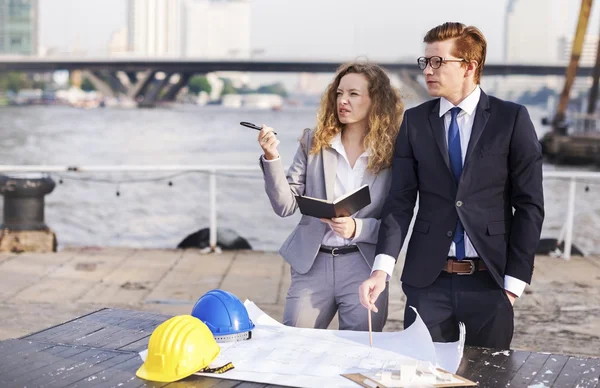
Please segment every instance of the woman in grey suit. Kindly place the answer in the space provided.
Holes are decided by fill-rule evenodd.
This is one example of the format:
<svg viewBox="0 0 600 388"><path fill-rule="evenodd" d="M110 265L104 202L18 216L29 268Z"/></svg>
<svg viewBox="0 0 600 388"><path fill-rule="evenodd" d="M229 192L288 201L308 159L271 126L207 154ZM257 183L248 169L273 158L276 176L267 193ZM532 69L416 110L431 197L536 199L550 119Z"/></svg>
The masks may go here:
<svg viewBox="0 0 600 388"><path fill-rule="evenodd" d="M281 158L277 150L279 143L272 128L264 125L257 138L264 153L260 159L267 195L276 214L282 217L291 216L297 210L296 195L304 195L331 201L365 184L369 185L372 203L350 217L319 219L303 215L299 223L285 242L279 252L291 266L291 283L286 300L283 323L290 326L317 328L327 328L337 311L341 330L368 330L368 312L361 306L357 290L362 281L371 274L383 203L391 183L390 168L395 141L402 120L403 106L400 96L381 67L371 63L350 63L341 66L322 98L315 131L304 129L297 152L286 176ZM373 330L381 331L386 321L388 297L386 288L385 295L377 300L379 313L373 316Z"/></svg>

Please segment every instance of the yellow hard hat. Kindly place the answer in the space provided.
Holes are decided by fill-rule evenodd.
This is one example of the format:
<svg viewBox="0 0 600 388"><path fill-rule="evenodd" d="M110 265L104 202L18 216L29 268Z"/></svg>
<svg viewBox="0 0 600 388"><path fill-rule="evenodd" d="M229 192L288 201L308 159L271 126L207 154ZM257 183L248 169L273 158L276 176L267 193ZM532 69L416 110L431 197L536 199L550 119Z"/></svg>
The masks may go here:
<svg viewBox="0 0 600 388"><path fill-rule="evenodd" d="M207 326L200 320L190 315L180 315L169 319L156 327L149 340L148 353L145 362L136 372L136 376L143 379L161 382L172 382L189 376L208 366L220 354L220 348Z"/></svg>

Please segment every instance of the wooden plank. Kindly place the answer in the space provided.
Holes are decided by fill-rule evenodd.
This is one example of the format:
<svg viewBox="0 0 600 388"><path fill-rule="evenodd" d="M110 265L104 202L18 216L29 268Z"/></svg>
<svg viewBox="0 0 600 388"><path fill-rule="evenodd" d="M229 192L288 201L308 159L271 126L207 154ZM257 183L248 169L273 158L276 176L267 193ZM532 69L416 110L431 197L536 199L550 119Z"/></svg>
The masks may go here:
<svg viewBox="0 0 600 388"><path fill-rule="evenodd" d="M0 370L6 370L10 375L10 380L0 386L27 385L28 387L47 384L61 386L72 384L79 386L114 386L121 384L132 387L162 385L137 379L134 373L141 364L137 351L144 349L152 330L168 316L154 313L114 309L104 309L58 326L33 334L22 340L0 341ZM527 386L531 384L553 382L556 386L578 384L582 386L596 386L600 367L600 359L591 359L582 366L576 363L588 359L517 351L511 351L508 358L495 350L467 347L458 374L474 381L479 380L481 386L505 386L510 380L510 387ZM167 385L170 387L188 387L193 386L225 388L235 386L266 387L266 384L245 383L228 380L192 377ZM56 341L60 340L75 341L86 346L75 346L55 345L51 342L39 343L34 341ZM133 353L115 352L110 349L117 346ZM16 355L10 361L5 355ZM547 369L553 373L543 374Z"/></svg>
<svg viewBox="0 0 600 388"><path fill-rule="evenodd" d="M597 384L600 373L600 360L578 357L570 357L559 375L554 382L555 385L559 387L569 387L576 386L581 387L596 386L591 384L595 378L595 384Z"/></svg>
<svg viewBox="0 0 600 388"><path fill-rule="evenodd" d="M517 372L514 376L510 383L511 388L528 387L539 372L550 355L541 353L531 353L521 368Z"/></svg>
<svg viewBox="0 0 600 388"><path fill-rule="evenodd" d="M54 347L50 344L46 344L23 342L20 340L9 340L1 342L3 343L10 342L9 346L3 346L1 350L0 363L0 376L4 376L8 374L12 374L21 363L33 354Z"/></svg>
<svg viewBox="0 0 600 388"><path fill-rule="evenodd" d="M69 324L64 326L62 330L52 333L52 336L41 336L33 338L32 339L64 344L85 344L85 338L86 338L105 329L107 324L103 320L95 319L99 317L90 318L90 316L83 319L70 322Z"/></svg>
<svg viewBox="0 0 600 388"><path fill-rule="evenodd" d="M221 388L220 383L225 380L219 379L192 375L182 380L175 382L166 385L167 388L213 388L217 387ZM238 381L231 381L236 385L232 385L236 387L241 383Z"/></svg>
<svg viewBox="0 0 600 388"><path fill-rule="evenodd" d="M103 321L105 324L102 330L99 330L92 333L84 338L69 339L69 342L94 347L102 347L103 345L110 344L111 340L115 335L120 336L124 336L130 333L135 333L138 331L134 328L139 325L140 320L139 313L133 313L128 316L122 316L114 315L116 316L107 315Z"/></svg>
<svg viewBox="0 0 600 388"><path fill-rule="evenodd" d="M214 387L219 388L231 388L239 386L242 382L235 380L222 380Z"/></svg>
<svg viewBox="0 0 600 388"><path fill-rule="evenodd" d="M466 373L471 369L472 369L476 362L476 358L480 350L480 348L469 347L465 347L463 352L463 356L461 362L457 371L457 375L466 377Z"/></svg>
<svg viewBox="0 0 600 388"><path fill-rule="evenodd" d="M150 312L145 312L116 309L105 309L95 313L59 326L24 337L25 339L47 342L98 347L115 350L129 350L140 351L137 346L122 349L141 340L147 344L147 338L157 326L171 316Z"/></svg>
<svg viewBox="0 0 600 388"><path fill-rule="evenodd" d="M570 356L561 355L557 355L552 354L548 358L542 367L537 373L530 384L537 385L543 384L545 385L552 386L554 382L561 372L568 360Z"/></svg>
<svg viewBox="0 0 600 388"><path fill-rule="evenodd" d="M204 377L196 376L191 376L187 378L167 385L166 388L233 388L231 387L240 388L258 388L273 387L282 388L281 386L271 385L261 383L237 381L238 380L228 380Z"/></svg>
<svg viewBox="0 0 600 388"><path fill-rule="evenodd" d="M35 386L38 384L25 384L25 383L52 372L58 369L57 365L66 364L70 363L69 359L87 351L87 349L79 347L67 347L55 346L49 351L42 351L30 353L23 357L19 361L19 365L24 367L11 369L0 374L5 381L9 381L12 386L18 385L25 386ZM35 364L35 370L29 371L28 367Z"/></svg>
<svg viewBox="0 0 600 388"><path fill-rule="evenodd" d="M146 382L136 377L135 374L137 370L141 365L142 361L137 354L131 354L131 358L128 359L117 364L114 364L100 372L92 375L88 379L75 383L73 387L109 387L130 388L142 386L147 383L152 386L157 387L162 387L168 383L154 383ZM96 379L90 379L93 375Z"/></svg>
<svg viewBox="0 0 600 388"><path fill-rule="evenodd" d="M125 333L124 332L122 336L118 336L118 332L115 336L107 338L106 341L111 341L100 345L101 347L113 349L118 350L135 350L133 349L123 349L127 346L138 341L149 338L149 337L157 326L165 320L156 321L158 320L153 320L145 323L145 326L136 326L137 331L129 331Z"/></svg>
<svg viewBox="0 0 600 388"><path fill-rule="evenodd" d="M60 387L66 387L79 382L85 385L96 380L97 378L96 374L100 373L114 365L118 365L130 359L132 354L122 353L121 354L111 351L96 351L95 355L88 360L92 361L86 365L82 365L78 372L76 368L72 373L68 373L48 385Z"/></svg>
<svg viewBox="0 0 600 388"><path fill-rule="evenodd" d="M0 365L4 365L4 361L8 361L12 355L11 353L13 349L19 346L22 346L20 342L16 339L8 339L6 340L0 341Z"/></svg>
<svg viewBox="0 0 600 388"><path fill-rule="evenodd" d="M530 352L520 351L514 351L513 349L508 357L498 355L506 360L499 362L500 366L496 371L490 371L488 378L482 381L481 386L502 387L509 386L515 375L525 363L530 356Z"/></svg>
<svg viewBox="0 0 600 388"><path fill-rule="evenodd" d="M151 323L160 322L154 318L156 314L115 309L105 309L78 319L72 321L67 324L57 326L51 330L43 331L24 338L40 341L46 341L58 343L84 345L89 345L99 338L103 338L114 333L114 332L129 328L133 332L137 331L139 326L146 324L145 317L152 319Z"/></svg>
<svg viewBox="0 0 600 388"><path fill-rule="evenodd" d="M18 376L35 373L39 369L46 367L49 362L58 361L71 356L74 354L81 353L88 349L81 347L74 348L72 347L56 345L50 348L43 349L37 354L29 354L26 358L22 359L10 369L10 373L15 380Z"/></svg>
<svg viewBox="0 0 600 388"><path fill-rule="evenodd" d="M112 349L118 349L130 343L146 337L161 323L168 319L168 316L158 316L153 313L142 313L136 317L119 325L120 330L113 332L90 343L91 346Z"/></svg>
<svg viewBox="0 0 600 388"><path fill-rule="evenodd" d="M74 326L76 326L84 324L90 316L94 316L94 319L99 319L111 309L104 308L93 312L73 319L51 327L21 337L23 339L27 339L41 341L52 341L58 336L63 334L74 330Z"/></svg>
<svg viewBox="0 0 600 388"><path fill-rule="evenodd" d="M48 385L55 386L66 386L57 382L65 378L79 380L89 376L86 372L92 367L101 362L114 357L118 354L117 353L108 351L101 352L94 349L85 349L85 351L70 355L57 361L51 363L45 367L39 369L33 373L29 373L19 376L13 384L32 387L39 387ZM75 352L77 347L71 347ZM66 352L60 354L64 356Z"/></svg>
<svg viewBox="0 0 600 388"><path fill-rule="evenodd" d="M145 328L141 328L138 319L129 323L133 326L130 328L119 326L115 326L103 331L94 337L90 337L86 342L86 345L96 347L116 350L125 345L143 338L147 337L162 321L153 320L146 323Z"/></svg>
<svg viewBox="0 0 600 388"><path fill-rule="evenodd" d="M22 380L29 376L34 375L42 369L46 368L51 364L62 361L84 352L88 351L88 349L81 347L74 347L57 345L50 348L48 348L34 354L28 355L25 359L21 360L14 368L10 370L11 380L13 384L20 380Z"/></svg>
<svg viewBox="0 0 600 388"><path fill-rule="evenodd" d="M128 351L139 352L147 348L150 336L151 336L151 332L148 332L146 336L138 340L128 344L118 349L124 351Z"/></svg>
<svg viewBox="0 0 600 388"><path fill-rule="evenodd" d="M487 380L487 377L491 370L495 371L496 356L494 356L495 350L480 348L472 348L466 354L468 367L459 370L458 375L459 375L474 382L479 382L483 380Z"/></svg>

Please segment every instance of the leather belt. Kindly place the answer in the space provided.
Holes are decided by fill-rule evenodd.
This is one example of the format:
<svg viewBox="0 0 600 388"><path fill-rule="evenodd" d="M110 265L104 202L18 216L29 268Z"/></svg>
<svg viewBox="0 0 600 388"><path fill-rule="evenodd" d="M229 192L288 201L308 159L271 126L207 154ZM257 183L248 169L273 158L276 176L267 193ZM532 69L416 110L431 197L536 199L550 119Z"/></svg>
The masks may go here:
<svg viewBox="0 0 600 388"><path fill-rule="evenodd" d="M328 253L335 257L342 254L346 254L358 251L359 250L357 246L355 245L351 245L353 246L335 247L327 247L321 246L319 250L321 252Z"/></svg>
<svg viewBox="0 0 600 388"><path fill-rule="evenodd" d="M449 257L443 270L447 272L452 274L465 275L471 275L478 271L486 271L487 267L481 259L477 258L469 258L458 260Z"/></svg>

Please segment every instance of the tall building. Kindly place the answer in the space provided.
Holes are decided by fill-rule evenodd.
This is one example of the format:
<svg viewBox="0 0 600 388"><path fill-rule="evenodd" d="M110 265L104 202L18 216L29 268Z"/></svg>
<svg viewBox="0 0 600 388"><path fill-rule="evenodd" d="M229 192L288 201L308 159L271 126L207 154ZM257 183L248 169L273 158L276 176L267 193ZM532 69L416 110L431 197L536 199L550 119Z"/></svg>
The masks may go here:
<svg viewBox="0 0 600 388"><path fill-rule="evenodd" d="M187 57L214 59L238 59L251 57L250 32L250 3L246 0L184 0L183 48L183 55Z"/></svg>
<svg viewBox="0 0 600 388"><path fill-rule="evenodd" d="M111 34L111 38L108 45L108 53L109 57L129 55L128 50L128 37L127 28L124 27L116 31Z"/></svg>
<svg viewBox="0 0 600 388"><path fill-rule="evenodd" d="M0 0L0 55L4 54L25 55L37 55L38 51L38 17L39 13L38 0Z"/></svg>
<svg viewBox="0 0 600 388"><path fill-rule="evenodd" d="M537 64L557 64L562 56L559 52L558 40L567 35L569 0L509 0L507 4L505 24L505 41L504 60L508 63Z"/></svg>
<svg viewBox="0 0 600 388"><path fill-rule="evenodd" d="M129 0L128 7L128 43L129 51L133 54L149 57L177 57L181 56L181 14L182 10L181 0Z"/></svg>

